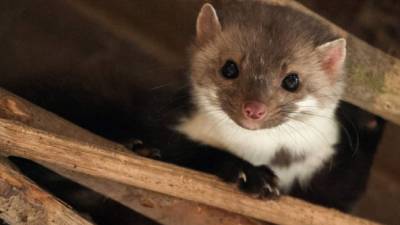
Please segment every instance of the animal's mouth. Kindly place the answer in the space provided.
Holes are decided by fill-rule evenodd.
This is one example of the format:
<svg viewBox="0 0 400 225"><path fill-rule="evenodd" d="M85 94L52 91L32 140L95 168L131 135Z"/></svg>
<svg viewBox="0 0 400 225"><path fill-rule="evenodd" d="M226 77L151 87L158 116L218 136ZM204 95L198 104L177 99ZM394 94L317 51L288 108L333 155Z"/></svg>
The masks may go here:
<svg viewBox="0 0 400 225"><path fill-rule="evenodd" d="M255 120L243 118L243 119L240 120L238 124L242 127L249 130L255 130L262 129L263 127L263 121L261 120Z"/></svg>

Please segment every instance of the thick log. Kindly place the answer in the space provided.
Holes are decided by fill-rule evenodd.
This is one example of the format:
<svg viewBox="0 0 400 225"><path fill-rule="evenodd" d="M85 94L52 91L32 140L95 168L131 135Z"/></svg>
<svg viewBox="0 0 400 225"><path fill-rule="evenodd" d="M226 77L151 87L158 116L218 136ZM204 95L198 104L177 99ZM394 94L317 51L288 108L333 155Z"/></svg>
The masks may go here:
<svg viewBox="0 0 400 225"><path fill-rule="evenodd" d="M204 0L198 0L188 1L184 0L166 1L149 0L145 2L116 0L112 1L100 0L96 1L82 0L67 0L69 4L85 15L124 39L133 40L139 46L151 46L151 48L145 47L147 53L151 54L160 61L170 66L181 66L185 60L186 53L182 47L188 45L193 36L196 15ZM348 74L346 91L342 99L378 115L400 125L400 60L389 55L369 45L308 9L296 1L288 0L257 0L269 4L276 4L294 8L317 19L323 24L328 25L334 32L348 40L348 62L347 66ZM221 0L214 0L213 3Z"/></svg>
<svg viewBox="0 0 400 225"><path fill-rule="evenodd" d="M90 225L91 223L81 217L68 206L56 199L54 197L42 190L27 178L22 175L4 158L0 158L0 218L7 223L13 225L57 225L61 224L66 225Z"/></svg>
<svg viewBox="0 0 400 225"><path fill-rule="evenodd" d="M5 155L12 155L53 164L59 167L78 172L145 189L179 198L204 204L264 221L285 225L304 224L324 224L328 225L339 224L375 224L375 223L347 215L335 210L320 207L289 197L282 197L277 200L261 200L253 198L240 192L234 187L222 182L211 176L187 169L137 156L129 153L91 144L60 136L26 126L22 124L8 120L0 119L0 147Z"/></svg>
<svg viewBox="0 0 400 225"><path fill-rule="evenodd" d="M48 163L38 162L64 176L69 178L130 208L164 225L226 225L230 224L253 225L260 225L260 222L232 213L205 205L171 197L153 192L140 189L131 186L70 171L57 167ZM32 127L65 136L74 139L84 141L88 143L109 147L111 151L127 151L121 145L111 142L75 125L12 94L0 88L0 118L18 121Z"/></svg>

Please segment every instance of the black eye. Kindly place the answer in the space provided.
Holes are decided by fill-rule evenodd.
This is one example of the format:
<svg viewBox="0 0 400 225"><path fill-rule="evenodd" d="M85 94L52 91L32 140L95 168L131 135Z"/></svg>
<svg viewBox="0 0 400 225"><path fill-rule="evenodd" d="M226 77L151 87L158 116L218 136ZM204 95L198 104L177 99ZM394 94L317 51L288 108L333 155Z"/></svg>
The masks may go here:
<svg viewBox="0 0 400 225"><path fill-rule="evenodd" d="M227 60L224 65L221 69L221 74L227 79L233 79L237 78L239 74L239 70L236 64L233 60Z"/></svg>
<svg viewBox="0 0 400 225"><path fill-rule="evenodd" d="M290 73L286 75L286 76L283 80L281 85L284 89L288 91L293 92L297 90L300 84L300 80L298 74L296 73Z"/></svg>

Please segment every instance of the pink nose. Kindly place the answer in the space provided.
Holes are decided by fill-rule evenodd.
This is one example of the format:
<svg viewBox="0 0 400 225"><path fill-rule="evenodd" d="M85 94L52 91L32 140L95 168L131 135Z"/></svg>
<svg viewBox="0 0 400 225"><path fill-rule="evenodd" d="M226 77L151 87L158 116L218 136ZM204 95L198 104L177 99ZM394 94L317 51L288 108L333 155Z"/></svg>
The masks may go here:
<svg viewBox="0 0 400 225"><path fill-rule="evenodd" d="M266 105L260 102L254 101L253 101L246 103L243 107L243 112L246 118L254 120L259 120L264 118L266 114Z"/></svg>

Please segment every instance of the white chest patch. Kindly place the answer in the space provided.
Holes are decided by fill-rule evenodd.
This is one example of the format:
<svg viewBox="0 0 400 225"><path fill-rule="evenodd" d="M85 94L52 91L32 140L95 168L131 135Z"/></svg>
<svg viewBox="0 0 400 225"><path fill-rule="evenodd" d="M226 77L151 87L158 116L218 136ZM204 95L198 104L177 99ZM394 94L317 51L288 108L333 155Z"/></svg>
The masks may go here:
<svg viewBox="0 0 400 225"><path fill-rule="evenodd" d="M198 113L189 118L184 120L176 129L193 140L221 149L228 151L237 156L251 163L256 166L261 165L268 165L275 172L279 179L279 185L283 191L288 191L293 183L297 179L302 185L306 185L309 179L334 153L333 145L338 142L338 127L334 118L334 109L330 109L325 112L321 111L323 116L315 116L305 121L299 121L291 120L274 128L261 130L248 130L241 127L229 118L224 112L216 110L211 113ZM271 166L271 161L275 156L277 152L284 148L289 151L293 155L301 155L305 159L293 163L286 167ZM306 99L308 104L310 103L310 99Z"/></svg>

